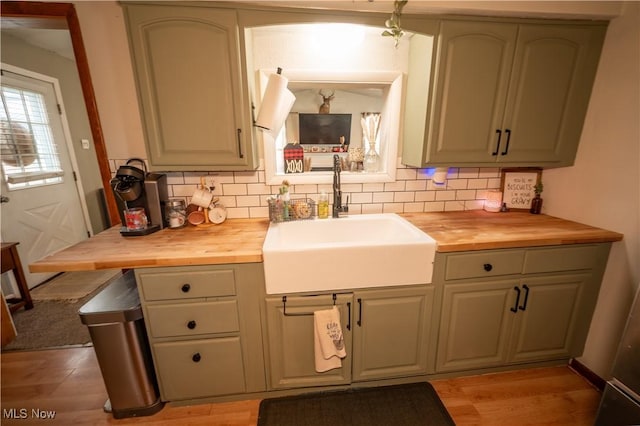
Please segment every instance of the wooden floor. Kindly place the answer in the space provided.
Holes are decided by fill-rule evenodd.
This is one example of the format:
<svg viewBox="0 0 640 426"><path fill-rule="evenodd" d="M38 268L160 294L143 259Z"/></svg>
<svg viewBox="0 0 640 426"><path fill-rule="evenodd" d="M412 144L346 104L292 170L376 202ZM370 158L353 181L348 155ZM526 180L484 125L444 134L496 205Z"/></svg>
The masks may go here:
<svg viewBox="0 0 640 426"><path fill-rule="evenodd" d="M93 348L86 347L29 352L9 352L1 355L1 425L19 424L74 425L146 424L151 425L210 425L253 426L257 424L259 400L178 407L168 405L154 416L116 420L101 410L107 397ZM567 367L553 367L436 381L432 383L457 425L593 425L601 394L585 380ZM42 413L55 412L53 420L35 420L32 409L41 410ZM14 413L15 418L26 412L27 419L10 419L10 413Z"/></svg>

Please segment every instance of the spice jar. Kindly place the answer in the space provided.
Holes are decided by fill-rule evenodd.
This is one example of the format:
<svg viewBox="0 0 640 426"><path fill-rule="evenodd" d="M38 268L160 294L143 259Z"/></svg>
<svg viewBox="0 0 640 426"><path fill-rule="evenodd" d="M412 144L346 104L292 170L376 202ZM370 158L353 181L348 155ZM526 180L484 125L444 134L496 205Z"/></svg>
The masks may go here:
<svg viewBox="0 0 640 426"><path fill-rule="evenodd" d="M165 206L165 215L168 227L174 229L183 227L186 223L186 208L185 201L180 199L169 199Z"/></svg>

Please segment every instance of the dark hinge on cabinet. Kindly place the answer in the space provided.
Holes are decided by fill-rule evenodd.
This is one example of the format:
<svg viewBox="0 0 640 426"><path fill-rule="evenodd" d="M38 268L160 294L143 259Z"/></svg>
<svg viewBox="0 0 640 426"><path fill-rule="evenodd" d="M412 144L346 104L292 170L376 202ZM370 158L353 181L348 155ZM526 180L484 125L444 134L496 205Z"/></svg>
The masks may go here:
<svg viewBox="0 0 640 426"><path fill-rule="evenodd" d="M56 104L57 106L58 111L59 115L62 115L62 109L60 104Z"/></svg>
<svg viewBox="0 0 640 426"><path fill-rule="evenodd" d="M75 182L77 182L78 178L77 180L77 175L75 171L72 171L72 175Z"/></svg>

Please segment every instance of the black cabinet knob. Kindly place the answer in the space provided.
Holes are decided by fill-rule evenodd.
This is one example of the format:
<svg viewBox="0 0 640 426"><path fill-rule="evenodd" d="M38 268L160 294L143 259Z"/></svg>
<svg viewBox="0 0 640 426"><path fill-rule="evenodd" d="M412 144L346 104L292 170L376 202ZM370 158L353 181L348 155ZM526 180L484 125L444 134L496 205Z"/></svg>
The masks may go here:
<svg viewBox="0 0 640 426"><path fill-rule="evenodd" d="M493 268L493 266L489 263L485 263L483 266L484 270L488 272L492 270Z"/></svg>
<svg viewBox="0 0 640 426"><path fill-rule="evenodd" d="M186 283L188 284L184 284L181 288L182 292L186 293L189 292L191 287L190 284Z"/></svg>
<svg viewBox="0 0 640 426"><path fill-rule="evenodd" d="M192 361L198 363L196 362L200 362L201 358L201 357L200 353L195 353L192 357Z"/></svg>
<svg viewBox="0 0 640 426"><path fill-rule="evenodd" d="M187 327L191 330L195 329L196 327L196 321L192 320L187 323Z"/></svg>

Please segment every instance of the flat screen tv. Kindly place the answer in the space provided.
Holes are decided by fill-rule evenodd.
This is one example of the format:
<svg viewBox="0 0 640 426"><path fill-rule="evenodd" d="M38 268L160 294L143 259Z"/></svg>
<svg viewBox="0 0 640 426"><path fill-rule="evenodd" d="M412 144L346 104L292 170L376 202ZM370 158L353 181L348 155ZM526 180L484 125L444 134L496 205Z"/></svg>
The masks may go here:
<svg viewBox="0 0 640 426"><path fill-rule="evenodd" d="M340 144L340 137L345 136L345 144L350 144L350 138L352 114L327 114L299 113L299 136L301 144L329 144L336 145Z"/></svg>

